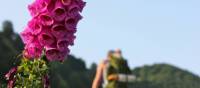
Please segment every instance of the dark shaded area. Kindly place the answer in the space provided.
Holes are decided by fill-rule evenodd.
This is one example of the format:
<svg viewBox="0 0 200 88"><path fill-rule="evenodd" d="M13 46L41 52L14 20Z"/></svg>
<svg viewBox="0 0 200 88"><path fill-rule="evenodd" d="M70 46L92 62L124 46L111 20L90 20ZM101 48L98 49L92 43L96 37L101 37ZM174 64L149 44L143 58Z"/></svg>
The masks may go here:
<svg viewBox="0 0 200 88"><path fill-rule="evenodd" d="M182 70L176 67L166 64L154 64L156 65L140 67L134 69L133 72L138 78L136 82L130 84L130 88L200 88L200 78L197 76L187 71ZM51 63L51 68L50 73L51 77L50 80L51 84L51 88L91 88L92 82L95 75L97 65L96 64L92 64L89 69L87 68L85 63L82 58L78 58L72 55L70 55L66 61L62 63L59 62ZM12 23L8 21L4 21L2 30L0 33L0 88L4 84L5 86L6 82L3 76L12 66L17 65L18 60L20 59L16 59L23 49L23 44L18 34L14 33L12 25Z"/></svg>
<svg viewBox="0 0 200 88"><path fill-rule="evenodd" d="M75 56L70 55L67 60L63 63L58 62L56 63L51 63L51 72L50 70L51 78L51 87L54 88L91 88L91 84L95 74L96 69L96 65L94 64L90 67L92 68L87 69L85 63L82 59L74 57Z"/></svg>
<svg viewBox="0 0 200 88"><path fill-rule="evenodd" d="M0 33L0 84L3 83L5 83L5 81L3 77L3 74L4 76L7 71L8 73L8 71L12 66L16 65L17 59L17 54L18 56L23 49L23 44L19 35L15 33L14 32L12 23L9 21L5 21L3 24L2 31Z"/></svg>

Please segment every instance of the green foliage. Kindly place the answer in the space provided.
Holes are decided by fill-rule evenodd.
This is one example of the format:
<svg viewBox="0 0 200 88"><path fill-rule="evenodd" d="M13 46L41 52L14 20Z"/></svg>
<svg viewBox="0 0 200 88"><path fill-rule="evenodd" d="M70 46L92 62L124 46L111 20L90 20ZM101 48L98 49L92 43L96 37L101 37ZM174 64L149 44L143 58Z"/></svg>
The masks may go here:
<svg viewBox="0 0 200 88"><path fill-rule="evenodd" d="M90 69L87 69L84 61L75 57L70 55L65 62L61 63L57 62L59 63L51 63L50 78L51 83L50 83L52 88L91 88L91 85L95 70L96 67L92 69L94 69L92 72Z"/></svg>
<svg viewBox="0 0 200 88"><path fill-rule="evenodd" d="M23 58L21 63L18 67L18 68L17 72L15 76L16 80L15 87L18 88L22 87L27 88L42 88L43 86L43 81L42 83L43 78L47 73L48 75L48 69L49 69L45 60L41 59L35 59L32 61L33 60L29 60L25 58Z"/></svg>

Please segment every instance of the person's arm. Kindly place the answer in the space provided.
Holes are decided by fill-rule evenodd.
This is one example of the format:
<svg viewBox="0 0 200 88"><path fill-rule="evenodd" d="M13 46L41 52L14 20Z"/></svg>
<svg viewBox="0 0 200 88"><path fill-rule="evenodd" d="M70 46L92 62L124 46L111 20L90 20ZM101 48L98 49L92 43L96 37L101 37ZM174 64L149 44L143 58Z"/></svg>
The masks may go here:
<svg viewBox="0 0 200 88"><path fill-rule="evenodd" d="M110 75L109 75L107 79L110 81L114 80L118 80L119 76L118 78L118 74L112 74Z"/></svg>
<svg viewBox="0 0 200 88"><path fill-rule="evenodd" d="M119 74L118 77L118 81L123 82L134 82L136 80L136 76L131 74Z"/></svg>
<svg viewBox="0 0 200 88"><path fill-rule="evenodd" d="M100 83L102 79L103 70L104 66L104 62L102 61L98 66L96 71L96 75L92 85L92 88L98 88L100 85Z"/></svg>
<svg viewBox="0 0 200 88"><path fill-rule="evenodd" d="M112 74L108 76L108 79L109 81L114 80L122 82L132 82L136 80L136 76L135 75L127 74Z"/></svg>

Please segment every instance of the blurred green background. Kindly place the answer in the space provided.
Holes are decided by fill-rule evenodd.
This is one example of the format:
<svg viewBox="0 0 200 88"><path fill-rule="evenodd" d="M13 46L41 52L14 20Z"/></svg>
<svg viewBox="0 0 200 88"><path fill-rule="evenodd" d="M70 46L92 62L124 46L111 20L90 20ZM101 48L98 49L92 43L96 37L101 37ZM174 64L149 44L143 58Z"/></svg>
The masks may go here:
<svg viewBox="0 0 200 88"><path fill-rule="evenodd" d="M137 76L138 80L131 84L130 83L130 88L200 88L200 77L190 72L181 69L171 65L162 63L164 64L157 64L133 68L132 67L133 74ZM54 88L91 88L92 82L94 78L96 70L97 64L93 63L90 67L87 67L85 62L83 58L78 58L74 55L70 55L65 62L61 63L53 63L52 62L50 71L51 79L51 87ZM19 61L18 54L19 56L22 50L23 50L23 46L24 46L20 38L19 34L15 33L11 22L9 21L4 21L2 27L2 31L0 31L0 87L1 87L5 86L7 82L4 78L5 73L13 66L17 65Z"/></svg>

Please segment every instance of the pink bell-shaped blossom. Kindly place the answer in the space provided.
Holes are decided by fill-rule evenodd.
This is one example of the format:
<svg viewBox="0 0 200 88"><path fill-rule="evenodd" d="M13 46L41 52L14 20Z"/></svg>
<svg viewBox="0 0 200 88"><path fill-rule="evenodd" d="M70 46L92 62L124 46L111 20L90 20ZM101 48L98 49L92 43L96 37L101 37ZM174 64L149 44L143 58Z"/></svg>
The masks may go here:
<svg viewBox="0 0 200 88"><path fill-rule="evenodd" d="M68 34L67 39L67 40L69 44L70 45L74 45L74 41L76 38L77 37L73 34Z"/></svg>
<svg viewBox="0 0 200 88"><path fill-rule="evenodd" d="M66 16L66 12L67 12L62 3L58 1L57 2L55 5L55 8L53 9L52 14L53 18L57 21L63 21L64 20Z"/></svg>
<svg viewBox="0 0 200 88"><path fill-rule="evenodd" d="M54 26L53 24L52 30L52 34L57 38L64 38L67 34L67 30L65 26L61 24L55 24Z"/></svg>
<svg viewBox="0 0 200 88"><path fill-rule="evenodd" d="M39 36L39 41L41 45L48 46L52 45L55 41L54 37L49 33L41 33Z"/></svg>
<svg viewBox="0 0 200 88"><path fill-rule="evenodd" d="M14 75L17 71L17 67L12 67L14 68L11 68L7 74L5 76L6 80L12 80L14 77Z"/></svg>
<svg viewBox="0 0 200 88"><path fill-rule="evenodd" d="M61 0L62 4L66 6L70 5L72 2L72 0Z"/></svg>
<svg viewBox="0 0 200 88"><path fill-rule="evenodd" d="M61 39L63 40L58 40L57 44L57 48L61 51L67 50L69 45L69 42L65 39Z"/></svg>
<svg viewBox="0 0 200 88"><path fill-rule="evenodd" d="M39 58L41 56L43 48L42 47L38 41L35 41L29 44L26 44L24 52L24 56L31 59L35 58Z"/></svg>
<svg viewBox="0 0 200 88"><path fill-rule="evenodd" d="M78 21L73 17L67 17L65 20L65 26L68 30L72 30L76 29L76 26Z"/></svg>
<svg viewBox="0 0 200 88"><path fill-rule="evenodd" d="M39 14L37 6L37 3L35 2L30 5L28 5L28 9L30 12L31 16L35 16Z"/></svg>
<svg viewBox="0 0 200 88"><path fill-rule="evenodd" d="M15 83L16 79L17 78L13 78L15 79L9 80L7 87L8 88L14 88Z"/></svg>
<svg viewBox="0 0 200 88"><path fill-rule="evenodd" d="M46 56L49 61L60 61L64 59L64 56L62 56L60 51L56 48L46 48Z"/></svg>
<svg viewBox="0 0 200 88"><path fill-rule="evenodd" d="M22 37L22 41L26 44L27 44L31 43L34 39L35 37L31 32L31 31L29 27L26 27L24 31L20 33L21 39Z"/></svg>
<svg viewBox="0 0 200 88"><path fill-rule="evenodd" d="M87 3L82 0L73 0L72 5L76 4L77 5L79 6L79 11L82 12L82 11L86 4Z"/></svg>
<svg viewBox="0 0 200 88"><path fill-rule="evenodd" d="M50 88L49 84L50 84L49 80L49 76L47 75L46 74L43 78L42 76L43 88Z"/></svg>
<svg viewBox="0 0 200 88"><path fill-rule="evenodd" d="M42 30L42 26L38 21L37 19L31 19L33 20L29 21L28 26L30 30L33 35L38 35Z"/></svg>
<svg viewBox="0 0 200 88"><path fill-rule="evenodd" d="M80 13L79 12L80 10L78 9L80 9L78 5L74 4L74 5L69 6L68 10L68 14L71 16L74 16Z"/></svg>
<svg viewBox="0 0 200 88"><path fill-rule="evenodd" d="M47 13L43 13L39 15L39 19L41 23L45 26L51 26L54 22L53 18Z"/></svg>

